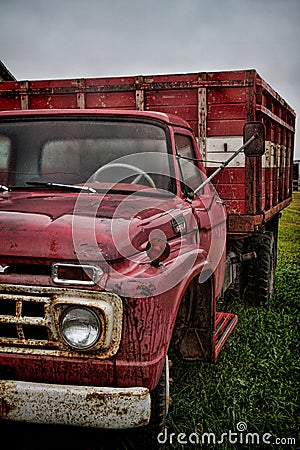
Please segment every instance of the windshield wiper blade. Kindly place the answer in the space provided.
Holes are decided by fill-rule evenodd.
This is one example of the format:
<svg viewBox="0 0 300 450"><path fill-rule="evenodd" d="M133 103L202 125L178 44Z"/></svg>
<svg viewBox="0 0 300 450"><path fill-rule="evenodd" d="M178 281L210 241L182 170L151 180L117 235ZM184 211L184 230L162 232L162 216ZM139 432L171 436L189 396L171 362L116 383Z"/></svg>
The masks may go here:
<svg viewBox="0 0 300 450"><path fill-rule="evenodd" d="M96 191L99 193L109 194L111 193L113 194L128 195L151 197L156 197L160 198L163 197L167 198L171 198L175 197L175 194L171 192L161 189L151 190L143 189L135 191L131 190L121 189L115 188L111 188L105 189L101 188Z"/></svg>
<svg viewBox="0 0 300 450"><path fill-rule="evenodd" d="M98 192L94 189L90 187L85 186L71 185L58 183L48 182L30 181L25 183L28 185L33 186L39 186L48 188L53 189L51 188L58 189L65 189L79 191L86 191L92 193L96 193Z"/></svg>

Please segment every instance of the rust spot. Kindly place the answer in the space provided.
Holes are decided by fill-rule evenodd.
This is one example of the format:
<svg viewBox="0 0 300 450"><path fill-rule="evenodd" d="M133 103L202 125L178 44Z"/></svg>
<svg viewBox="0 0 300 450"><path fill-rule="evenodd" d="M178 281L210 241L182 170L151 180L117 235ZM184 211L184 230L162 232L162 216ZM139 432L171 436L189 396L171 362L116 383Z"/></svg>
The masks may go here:
<svg viewBox="0 0 300 450"><path fill-rule="evenodd" d="M56 254L59 248L59 247L58 243L54 240L50 243L50 252Z"/></svg>
<svg viewBox="0 0 300 450"><path fill-rule="evenodd" d="M103 403L107 402L107 396L105 394L97 393L99 392L95 392L87 394L86 399L87 402L93 400L95 400L103 402Z"/></svg>
<svg viewBox="0 0 300 450"><path fill-rule="evenodd" d="M153 297L155 293L155 287L154 285L149 283L150 284L142 284L137 286L136 290L139 295L141 294L144 297Z"/></svg>
<svg viewBox="0 0 300 450"><path fill-rule="evenodd" d="M7 417L9 414L11 410L12 412L15 408L14 407L14 405L8 403L4 400L2 399L0 403L0 417L3 418Z"/></svg>
<svg viewBox="0 0 300 450"><path fill-rule="evenodd" d="M145 418L141 418L137 423L137 426L143 426L148 425L149 421L149 420Z"/></svg>

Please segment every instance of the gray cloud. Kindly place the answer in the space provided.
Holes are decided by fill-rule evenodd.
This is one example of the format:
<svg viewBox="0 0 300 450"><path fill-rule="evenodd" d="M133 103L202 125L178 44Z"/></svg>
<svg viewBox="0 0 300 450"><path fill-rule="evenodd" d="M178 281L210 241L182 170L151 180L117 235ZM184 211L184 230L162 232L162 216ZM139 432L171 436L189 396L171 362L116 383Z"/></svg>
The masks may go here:
<svg viewBox="0 0 300 450"><path fill-rule="evenodd" d="M300 111L300 63L299 54L300 32L300 0L154 0L150 1L134 0L44 0L0 0L0 57L17 79L37 79L163 73L185 72L255 68L291 105L296 111Z"/></svg>

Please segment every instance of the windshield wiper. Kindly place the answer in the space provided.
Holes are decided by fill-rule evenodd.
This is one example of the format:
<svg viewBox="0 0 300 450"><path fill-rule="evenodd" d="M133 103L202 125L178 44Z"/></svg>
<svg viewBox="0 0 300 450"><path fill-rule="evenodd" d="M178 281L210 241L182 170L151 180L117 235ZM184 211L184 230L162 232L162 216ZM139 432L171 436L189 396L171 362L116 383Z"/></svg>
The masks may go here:
<svg viewBox="0 0 300 450"><path fill-rule="evenodd" d="M131 190L114 188L104 189L101 188L96 191L99 193L109 194L111 193L113 194L128 195L151 197L155 197L162 198L160 197L172 198L175 196L174 193L161 189L151 190L143 189L135 191Z"/></svg>
<svg viewBox="0 0 300 450"><path fill-rule="evenodd" d="M131 195L151 197L172 197L175 195L171 192L167 192L162 190L153 191L149 191L145 190L135 191L123 189L112 188L108 189L100 189L102 188L96 190L93 188L85 186L72 185L57 183L49 182L29 181L25 183L30 186L37 186L44 187L50 189L63 189L79 191L84 191L92 193L106 193L104 194L111 193L125 195Z"/></svg>
<svg viewBox="0 0 300 450"><path fill-rule="evenodd" d="M28 181L30 182L26 182L27 185L34 186L39 186L48 188L52 189L63 189L79 191L86 191L92 193L97 193L97 191L91 187L74 185L63 184L50 182Z"/></svg>

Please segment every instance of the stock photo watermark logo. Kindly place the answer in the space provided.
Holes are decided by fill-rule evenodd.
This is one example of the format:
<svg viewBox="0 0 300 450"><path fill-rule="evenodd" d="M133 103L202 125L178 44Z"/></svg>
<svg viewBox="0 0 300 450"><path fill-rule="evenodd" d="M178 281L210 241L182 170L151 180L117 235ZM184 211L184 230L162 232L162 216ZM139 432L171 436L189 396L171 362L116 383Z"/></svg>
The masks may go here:
<svg viewBox="0 0 300 450"><path fill-rule="evenodd" d="M265 433L249 432L248 427L246 422L242 421L237 423L235 431L229 430L223 433L218 434L211 432L207 432L201 433L197 432L193 432L189 434L185 433L169 433L167 428L157 436L157 440L159 444L166 444L173 445L177 443L183 445L193 444L194 445L219 445L227 443L238 446L243 444L250 445L266 445L291 446L296 444L296 439L291 437L276 437L268 432Z"/></svg>
<svg viewBox="0 0 300 450"><path fill-rule="evenodd" d="M88 261L98 261L104 273L98 283L101 288L115 292L127 297L147 297L161 294L168 291L187 277L198 260L202 258L204 270L210 264L209 271L203 270L201 282L205 281L206 273L212 274L223 256L226 239L226 218L223 209L218 205L218 217L211 206L216 192L211 184L206 189L210 189L206 205L196 196L190 201L171 192L165 185L177 184L170 168L174 162L172 156L167 154L147 153L146 162L144 152L117 159L96 171L84 186L93 186L99 195L90 197L85 191L79 195L74 209L72 228L73 242L76 255L80 263L84 264ZM153 242L165 243L166 248L172 246L173 256L158 266L149 265L149 254L155 251ZM203 249L199 234L199 224L193 212L193 208L202 208L206 216L203 228L209 231L209 242L204 243L207 250ZM185 166L190 165L199 172L199 180L206 176L190 162L185 161ZM132 184L124 181L128 177L134 178ZM145 185L140 185L143 178Z"/></svg>

